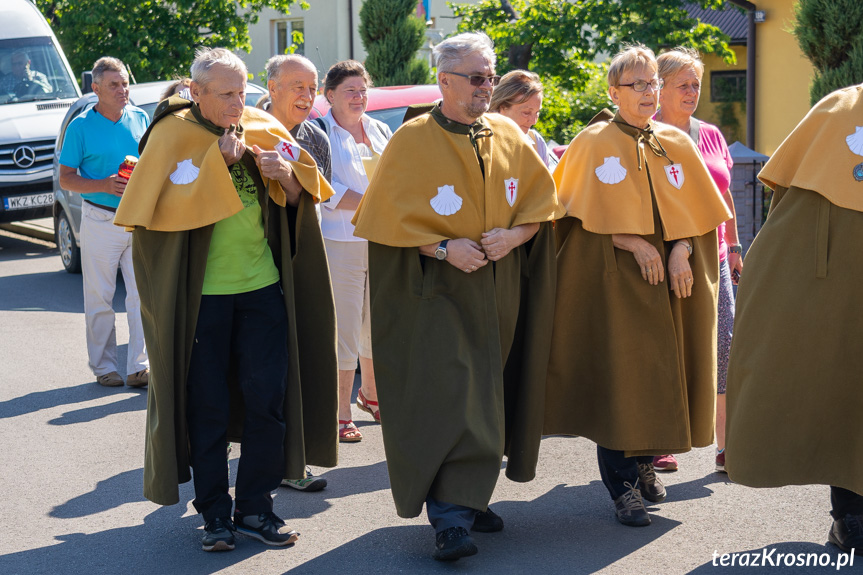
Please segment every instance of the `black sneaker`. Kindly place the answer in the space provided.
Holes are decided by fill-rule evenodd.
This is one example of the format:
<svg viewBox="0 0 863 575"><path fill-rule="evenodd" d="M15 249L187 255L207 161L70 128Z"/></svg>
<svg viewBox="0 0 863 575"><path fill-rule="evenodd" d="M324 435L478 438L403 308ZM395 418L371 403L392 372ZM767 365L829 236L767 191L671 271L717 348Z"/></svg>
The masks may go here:
<svg viewBox="0 0 863 575"><path fill-rule="evenodd" d="M856 555L863 555L863 516L857 515L847 515L840 519L835 519L828 536L829 541L848 554L853 551Z"/></svg>
<svg viewBox="0 0 863 575"><path fill-rule="evenodd" d="M628 526L645 526L650 525L651 521L643 502L641 493L638 488L634 487L628 482L624 482L624 486L629 489L622 495L614 500L615 510L616 516L619 522Z"/></svg>
<svg viewBox="0 0 863 575"><path fill-rule="evenodd" d="M235 510L234 521L237 531L246 535L257 539L269 545L276 546L285 546L293 544L297 541L299 533L286 527L286 523L271 511L256 515L245 515Z"/></svg>
<svg viewBox="0 0 863 575"><path fill-rule="evenodd" d="M667 493L665 488L660 479L656 476L654 465L650 463L648 464L638 464L638 472L639 478L638 483L641 494L644 499L653 503L660 503L666 499Z"/></svg>
<svg viewBox="0 0 863 575"><path fill-rule="evenodd" d="M433 558L439 561L454 561L464 557L475 555L478 550L472 538L463 527L452 527L436 534L436 547Z"/></svg>
<svg viewBox="0 0 863 575"><path fill-rule="evenodd" d="M504 529L504 524L501 517L488 508L486 512L477 512L471 530L476 532L487 533L498 532Z"/></svg>
<svg viewBox="0 0 863 575"><path fill-rule="evenodd" d="M227 517L223 518L215 518L205 524L202 540L202 549L205 551L229 551L235 549L235 539L233 533L236 529L230 518Z"/></svg>

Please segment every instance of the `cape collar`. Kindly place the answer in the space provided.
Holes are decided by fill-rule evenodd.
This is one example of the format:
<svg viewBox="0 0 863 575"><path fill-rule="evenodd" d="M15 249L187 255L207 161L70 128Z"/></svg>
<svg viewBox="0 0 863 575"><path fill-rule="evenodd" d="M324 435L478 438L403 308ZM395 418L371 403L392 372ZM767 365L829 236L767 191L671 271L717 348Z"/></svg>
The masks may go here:
<svg viewBox="0 0 863 575"><path fill-rule="evenodd" d="M463 124L449 119L443 114L440 102L434 106L430 113L440 127L447 131L457 134L470 136L472 141L484 137L491 137L493 133L490 127L485 124L482 116L471 125Z"/></svg>
<svg viewBox="0 0 863 575"><path fill-rule="evenodd" d="M629 124L623 119L618 111L611 120L620 130L631 137L635 140L638 159L638 166L639 172L642 168L642 154L645 153L639 145L643 141L646 147L657 157L664 157L671 164L675 163L668 156L666 151L657 137L654 131L655 124L652 119L648 121L647 127L643 128L636 127Z"/></svg>

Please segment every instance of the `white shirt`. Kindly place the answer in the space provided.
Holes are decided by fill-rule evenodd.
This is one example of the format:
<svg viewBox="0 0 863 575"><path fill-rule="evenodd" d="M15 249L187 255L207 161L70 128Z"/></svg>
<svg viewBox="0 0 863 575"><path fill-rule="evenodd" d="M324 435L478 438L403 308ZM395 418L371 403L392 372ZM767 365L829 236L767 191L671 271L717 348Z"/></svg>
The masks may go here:
<svg viewBox="0 0 863 575"><path fill-rule="evenodd" d="M336 241L367 241L354 236L354 227L351 221L354 215L354 210L335 209L348 189L363 195L368 186L368 180L358 146L351 134L337 124L330 110L324 118L329 125L329 133L332 155L332 184L335 194L328 201L321 204L321 225L323 238ZM392 132L387 125L364 114L361 118L364 130L374 152L381 155L389 140L392 136Z"/></svg>

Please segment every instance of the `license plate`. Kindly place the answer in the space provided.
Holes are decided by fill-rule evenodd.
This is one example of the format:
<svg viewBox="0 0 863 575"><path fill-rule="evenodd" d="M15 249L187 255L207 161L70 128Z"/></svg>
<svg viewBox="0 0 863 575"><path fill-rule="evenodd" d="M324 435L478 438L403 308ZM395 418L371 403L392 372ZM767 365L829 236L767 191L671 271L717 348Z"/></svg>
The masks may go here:
<svg viewBox="0 0 863 575"><path fill-rule="evenodd" d="M53 192L48 192L39 194L11 197L4 197L3 202L5 210L9 211L26 209L50 205L54 203L54 196Z"/></svg>

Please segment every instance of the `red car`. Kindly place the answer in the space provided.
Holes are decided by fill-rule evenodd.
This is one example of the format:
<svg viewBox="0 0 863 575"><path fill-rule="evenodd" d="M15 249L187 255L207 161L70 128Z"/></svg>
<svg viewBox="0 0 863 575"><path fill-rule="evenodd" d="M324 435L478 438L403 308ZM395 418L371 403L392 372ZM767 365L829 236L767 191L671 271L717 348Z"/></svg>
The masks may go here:
<svg viewBox="0 0 863 575"><path fill-rule="evenodd" d="M407 107L413 104L432 103L442 98L439 87L435 84L428 85L400 86L373 88L368 90L368 104L366 112L369 116L386 123L394 133L401 124ZM324 95L317 95L310 118L326 115L330 107Z"/></svg>

